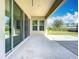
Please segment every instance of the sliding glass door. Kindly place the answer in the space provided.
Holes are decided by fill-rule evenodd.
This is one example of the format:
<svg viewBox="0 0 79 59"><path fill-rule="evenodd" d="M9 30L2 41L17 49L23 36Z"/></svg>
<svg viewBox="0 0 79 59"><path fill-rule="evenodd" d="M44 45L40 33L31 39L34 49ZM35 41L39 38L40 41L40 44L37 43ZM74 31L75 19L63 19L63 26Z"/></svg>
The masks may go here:
<svg viewBox="0 0 79 59"><path fill-rule="evenodd" d="M26 38L30 33L30 22L28 18L25 14L17 4L14 0L5 0L5 18L4 16L5 20L4 18L5 24L5 53L9 53L8 52L13 50L13 48L15 48L18 44L22 42L24 38ZM23 17L24 14L25 17Z"/></svg>
<svg viewBox="0 0 79 59"><path fill-rule="evenodd" d="M13 10L14 14L13 17L14 15L13 20L13 47L14 47L20 43L23 39L23 12L22 11L16 3L14 1L14 5Z"/></svg>
<svg viewBox="0 0 79 59"><path fill-rule="evenodd" d="M6 6L5 11L5 15L4 19L5 23L5 52L7 52L11 50L11 15L10 17L11 13L10 14L11 11L10 0L5 0L6 4L5 2L5 8Z"/></svg>
<svg viewBox="0 0 79 59"><path fill-rule="evenodd" d="M25 37L25 38L30 35L30 21L25 14L25 21L24 22L25 28L24 32L25 30L25 35L24 33Z"/></svg>

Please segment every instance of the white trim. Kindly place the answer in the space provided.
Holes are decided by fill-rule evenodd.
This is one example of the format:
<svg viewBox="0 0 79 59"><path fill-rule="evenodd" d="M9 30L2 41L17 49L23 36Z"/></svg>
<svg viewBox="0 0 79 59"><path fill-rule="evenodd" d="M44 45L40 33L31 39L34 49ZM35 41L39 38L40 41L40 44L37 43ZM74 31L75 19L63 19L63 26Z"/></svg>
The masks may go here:
<svg viewBox="0 0 79 59"><path fill-rule="evenodd" d="M29 36L25 39L14 48L8 52L8 56L6 53L5 57L6 55L6 59L12 55L19 47L23 45L23 43L24 43L31 37Z"/></svg>
<svg viewBox="0 0 79 59"><path fill-rule="evenodd" d="M14 1L12 0L11 3L11 51L13 48L13 7Z"/></svg>
<svg viewBox="0 0 79 59"><path fill-rule="evenodd" d="M37 28L38 26L38 31L41 31L39 30L40 26L39 28L40 24L40 20L36 20L38 21L37 24L38 22Z"/></svg>
<svg viewBox="0 0 79 59"><path fill-rule="evenodd" d="M23 41L25 38L25 34L24 36L25 32L25 14L23 12Z"/></svg>

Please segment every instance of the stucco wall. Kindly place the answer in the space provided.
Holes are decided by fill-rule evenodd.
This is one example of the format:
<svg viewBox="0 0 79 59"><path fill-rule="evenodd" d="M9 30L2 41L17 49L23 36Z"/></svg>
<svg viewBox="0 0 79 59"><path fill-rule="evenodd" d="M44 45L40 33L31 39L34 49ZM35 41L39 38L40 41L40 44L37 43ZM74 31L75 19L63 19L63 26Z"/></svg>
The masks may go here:
<svg viewBox="0 0 79 59"><path fill-rule="evenodd" d="M0 59L4 59L5 51L5 41L4 28L4 22L5 10L5 0L0 0Z"/></svg>

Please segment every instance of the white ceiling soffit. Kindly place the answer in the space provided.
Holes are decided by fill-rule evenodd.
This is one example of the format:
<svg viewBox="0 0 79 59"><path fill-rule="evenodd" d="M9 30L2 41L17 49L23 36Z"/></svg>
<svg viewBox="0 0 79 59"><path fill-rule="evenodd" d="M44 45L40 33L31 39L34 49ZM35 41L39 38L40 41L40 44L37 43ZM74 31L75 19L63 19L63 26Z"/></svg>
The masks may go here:
<svg viewBox="0 0 79 59"><path fill-rule="evenodd" d="M23 10L27 15L32 16L46 16L46 15L56 0L15 0L17 3Z"/></svg>
<svg viewBox="0 0 79 59"><path fill-rule="evenodd" d="M31 11L31 16L45 16L51 7L55 0L32 0Z"/></svg>

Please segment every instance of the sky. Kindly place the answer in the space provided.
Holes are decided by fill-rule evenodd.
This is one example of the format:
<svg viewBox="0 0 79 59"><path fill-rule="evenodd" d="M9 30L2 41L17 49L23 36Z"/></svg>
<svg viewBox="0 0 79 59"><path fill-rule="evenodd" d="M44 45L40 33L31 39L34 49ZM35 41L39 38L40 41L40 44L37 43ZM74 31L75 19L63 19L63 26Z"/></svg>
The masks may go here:
<svg viewBox="0 0 79 59"><path fill-rule="evenodd" d="M73 13L78 11L78 0L65 0L64 4L57 9L59 10L55 10L57 11L50 16L52 16L56 17L57 16L62 16L67 14L68 13L75 14Z"/></svg>
<svg viewBox="0 0 79 59"><path fill-rule="evenodd" d="M64 4L59 7L56 11L49 16L48 20L48 24L52 24L54 20L59 19L61 19L65 22L77 22L78 18L78 0L65 0Z"/></svg>

